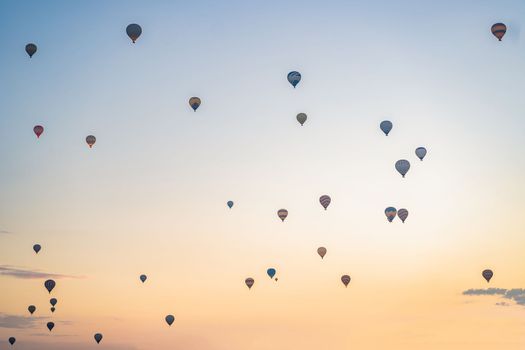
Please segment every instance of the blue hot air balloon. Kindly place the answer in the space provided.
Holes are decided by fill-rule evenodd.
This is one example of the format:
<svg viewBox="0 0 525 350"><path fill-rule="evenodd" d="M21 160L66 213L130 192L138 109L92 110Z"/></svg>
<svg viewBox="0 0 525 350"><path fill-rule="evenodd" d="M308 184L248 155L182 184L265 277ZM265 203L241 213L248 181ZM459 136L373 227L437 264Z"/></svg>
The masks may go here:
<svg viewBox="0 0 525 350"><path fill-rule="evenodd" d="M40 244L36 244L33 246L33 250L34 250L37 255L41 249L41 245Z"/></svg>
<svg viewBox="0 0 525 350"><path fill-rule="evenodd" d="M139 275L141 276L139 277L143 284L147 279L147 276L145 274L141 274L143 275Z"/></svg>
<svg viewBox="0 0 525 350"><path fill-rule="evenodd" d="M301 75L299 72L295 71L290 71L292 72L288 73L287 78L290 84L295 88L300 81L301 79Z"/></svg>
<svg viewBox="0 0 525 350"><path fill-rule="evenodd" d="M269 277L273 279L274 275L275 277L276 271L274 268L269 268L268 270L267 268L267 273Z"/></svg>
<svg viewBox="0 0 525 350"><path fill-rule="evenodd" d="M48 322L47 325L48 330L51 331L53 330L51 329L53 329L55 325L54 322Z"/></svg>
<svg viewBox="0 0 525 350"><path fill-rule="evenodd" d="M425 147L418 147L415 151L416 156L417 156L422 162L427 153L427 151Z"/></svg>
<svg viewBox="0 0 525 350"><path fill-rule="evenodd" d="M230 200L230 201L227 202L227 205L231 210L232 206L233 208L234 202Z"/></svg>
<svg viewBox="0 0 525 350"><path fill-rule="evenodd" d="M54 280L48 279L50 280L46 280L44 284L45 288L47 289L50 294L51 292L54 288L56 284Z"/></svg>
<svg viewBox="0 0 525 350"><path fill-rule="evenodd" d="M96 333L94 336L94 338L97 343L98 344L99 344L103 337L104 336L100 333Z"/></svg>
<svg viewBox="0 0 525 350"><path fill-rule="evenodd" d="M167 315L165 318L166 323L170 326L172 325L175 319L173 315Z"/></svg>
<svg viewBox="0 0 525 350"><path fill-rule="evenodd" d="M391 121L385 120L380 123L380 129L384 132L387 137L393 127L393 125Z"/></svg>
<svg viewBox="0 0 525 350"><path fill-rule="evenodd" d="M12 337L11 336L8 340L8 342L11 344L9 345L14 345L16 341L16 338Z"/></svg>
<svg viewBox="0 0 525 350"><path fill-rule="evenodd" d="M410 164L408 160L402 159L403 160L398 160L395 164L395 166L396 170L402 175L403 179L410 168Z"/></svg>

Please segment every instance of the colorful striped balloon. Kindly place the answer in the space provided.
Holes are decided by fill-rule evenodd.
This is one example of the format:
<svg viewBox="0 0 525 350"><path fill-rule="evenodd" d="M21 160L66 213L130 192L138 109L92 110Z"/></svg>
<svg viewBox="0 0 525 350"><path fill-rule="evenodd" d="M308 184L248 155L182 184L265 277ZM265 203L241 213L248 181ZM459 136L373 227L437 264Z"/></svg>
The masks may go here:
<svg viewBox="0 0 525 350"><path fill-rule="evenodd" d="M326 210L328 206L329 206L331 202L331 198L327 195L322 195L319 199L320 204L322 205L325 210Z"/></svg>
<svg viewBox="0 0 525 350"><path fill-rule="evenodd" d="M292 71L287 75L287 79L291 85L295 88L300 81L301 79L301 75L300 73L296 71Z"/></svg>
<svg viewBox="0 0 525 350"><path fill-rule="evenodd" d="M404 223L407 218L409 214L408 210L406 209L399 209L397 213L397 215L401 220Z"/></svg>
<svg viewBox="0 0 525 350"><path fill-rule="evenodd" d="M385 210L385 214L387 218L388 221L391 222L393 221L397 214L397 212L396 208L392 207L387 207Z"/></svg>
<svg viewBox="0 0 525 350"><path fill-rule="evenodd" d="M189 99L189 103L191 107L194 111L194 112L198 109L201 104L201 99L198 97L192 97Z"/></svg>
<svg viewBox="0 0 525 350"><path fill-rule="evenodd" d="M500 41L501 41L506 32L507 28L505 24L501 23L496 23L491 27L491 31L494 36Z"/></svg>
<svg viewBox="0 0 525 350"><path fill-rule="evenodd" d="M284 222L284 221L288 215L288 211L285 209L279 209L277 213L279 218Z"/></svg>

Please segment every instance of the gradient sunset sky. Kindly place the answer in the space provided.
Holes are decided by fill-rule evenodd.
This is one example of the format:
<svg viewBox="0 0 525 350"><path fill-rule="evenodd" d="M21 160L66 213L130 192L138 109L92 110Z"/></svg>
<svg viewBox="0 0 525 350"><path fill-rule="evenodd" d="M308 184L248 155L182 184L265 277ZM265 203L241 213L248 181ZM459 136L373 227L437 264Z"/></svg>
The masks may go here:
<svg viewBox="0 0 525 350"><path fill-rule="evenodd" d="M8 337L18 338L13 349L206 350L377 350L523 350L525 346L525 301L503 295L463 295L466 290L525 288L525 236L523 226L525 187L525 37L521 33L525 12L525 1L333 1L101 1L4 1L0 2L0 308L0 350L9 348ZM383 212L388 205L411 211L406 223L388 223ZM58 299L57 310L52 314L43 281L50 275L58 282L52 295ZM124 30L131 23L141 24L144 33L133 45ZM394 161L405 158L413 164L404 180L394 169ZM495 22L507 23L508 31L501 43L489 31ZM303 79L294 90L285 78L292 69L301 72ZM395 125L388 138L378 129L380 121L390 119ZM187 103L193 95L202 98L202 106L194 113ZM39 49L30 60L23 48L32 41ZM325 193L333 200L326 212L317 201ZM429 153L422 163L413 152L424 145ZM91 133L98 138L93 150L88 148L84 138ZM480 272L489 267L495 276L488 285ZM309 115L303 128L294 118L299 111ZM39 123L46 129L38 141L32 130ZM276 215L282 207L290 212L283 224ZM265 274L269 267L277 268L277 283ZM329 251L322 261L315 251L322 245ZM339 279L343 273L352 277L347 289ZM256 280L250 291L243 282L249 276ZM176 317L170 328L163 319L169 313ZM98 346L92 338L98 331L105 337ZM57 324L51 334L44 325L51 320ZM43 246L38 256L31 249L36 242ZM26 309L32 303L38 308L32 317ZM145 285L138 280L142 273L149 275ZM236 203L231 210L225 204L230 199Z"/></svg>

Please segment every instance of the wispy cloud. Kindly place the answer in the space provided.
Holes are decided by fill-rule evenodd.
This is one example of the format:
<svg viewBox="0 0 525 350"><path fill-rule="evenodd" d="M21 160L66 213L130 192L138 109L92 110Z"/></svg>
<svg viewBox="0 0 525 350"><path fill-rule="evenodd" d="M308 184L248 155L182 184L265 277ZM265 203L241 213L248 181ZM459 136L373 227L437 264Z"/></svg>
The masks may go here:
<svg viewBox="0 0 525 350"><path fill-rule="evenodd" d="M43 350L69 350L73 349L78 350L90 350L94 349L95 344L93 339L89 339L91 340L83 343L77 343L68 341L63 343L53 342L48 343L39 341L40 342L23 341L25 342L16 343L16 350L32 350L36 349ZM102 344L104 349L111 350L137 350L137 347L129 344ZM53 338L57 337L57 334L53 334ZM50 334L46 334L48 338Z"/></svg>
<svg viewBox="0 0 525 350"><path fill-rule="evenodd" d="M24 316L5 314L0 314L0 328L21 329L35 328L47 319L47 317L42 317Z"/></svg>
<svg viewBox="0 0 525 350"><path fill-rule="evenodd" d="M23 279L49 279L47 278L55 279L78 278L84 278L81 276L77 276L61 274L43 272L39 270L35 270L27 269L5 265L0 265L0 276L6 276Z"/></svg>
<svg viewBox="0 0 525 350"><path fill-rule="evenodd" d="M525 289L519 288L511 289L489 288L487 289L470 289L463 292L463 295L475 296L484 295L500 295L506 299L513 300L516 304L521 305L525 305ZM500 302L495 305L502 306L508 306L509 304L505 302Z"/></svg>
<svg viewBox="0 0 525 350"><path fill-rule="evenodd" d="M4 229L0 229L0 234L10 234L13 232Z"/></svg>

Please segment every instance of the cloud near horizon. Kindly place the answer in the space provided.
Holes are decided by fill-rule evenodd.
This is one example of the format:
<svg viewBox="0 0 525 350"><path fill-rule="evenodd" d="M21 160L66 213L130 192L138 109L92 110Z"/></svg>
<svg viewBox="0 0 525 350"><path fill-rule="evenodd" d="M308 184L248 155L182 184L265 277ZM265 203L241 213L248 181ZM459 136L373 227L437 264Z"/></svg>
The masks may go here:
<svg viewBox="0 0 525 350"><path fill-rule="evenodd" d="M44 272L37 270L33 270L20 268L8 265L0 265L0 276L6 276L23 279L46 279L50 278L55 279L65 279L69 278L72 279L85 278L82 276L77 276L61 274L49 273Z"/></svg>
<svg viewBox="0 0 525 350"><path fill-rule="evenodd" d="M513 300L516 304L525 306L525 289L519 288L510 289L492 288L486 289L470 289L463 291L463 295L475 296L486 295L499 295L507 299ZM504 302L496 303L496 305L501 306L506 306L510 305Z"/></svg>
<svg viewBox="0 0 525 350"><path fill-rule="evenodd" d="M45 322L49 317L41 317L13 315L0 313L0 328L19 329L24 329L35 328L41 324L39 323Z"/></svg>

